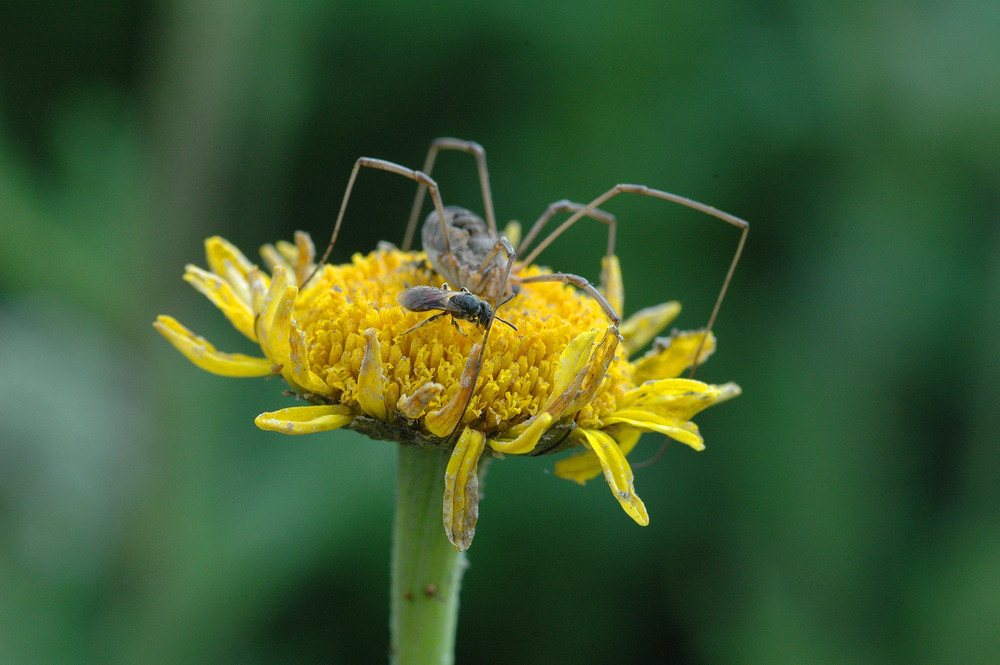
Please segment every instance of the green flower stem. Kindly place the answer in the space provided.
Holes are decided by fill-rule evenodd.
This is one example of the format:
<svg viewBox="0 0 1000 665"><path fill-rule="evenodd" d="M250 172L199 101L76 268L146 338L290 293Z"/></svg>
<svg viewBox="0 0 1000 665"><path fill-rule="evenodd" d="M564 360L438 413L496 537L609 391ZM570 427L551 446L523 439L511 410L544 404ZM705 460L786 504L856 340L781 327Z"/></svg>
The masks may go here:
<svg viewBox="0 0 1000 665"><path fill-rule="evenodd" d="M391 592L391 662L398 665L450 664L454 662L454 647L461 576L466 566L466 554L455 549L445 535L442 519L442 504L445 471L451 454L447 449L406 445L399 445L396 505L393 539Z"/></svg>

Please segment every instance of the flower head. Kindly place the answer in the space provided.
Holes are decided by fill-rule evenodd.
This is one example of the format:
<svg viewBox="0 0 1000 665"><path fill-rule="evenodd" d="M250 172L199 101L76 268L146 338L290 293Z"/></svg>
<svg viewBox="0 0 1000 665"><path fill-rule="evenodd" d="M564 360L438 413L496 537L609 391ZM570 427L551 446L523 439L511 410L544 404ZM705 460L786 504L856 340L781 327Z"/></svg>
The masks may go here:
<svg viewBox="0 0 1000 665"><path fill-rule="evenodd" d="M555 474L582 483L602 473L625 512L641 525L649 523L646 509L633 488L633 475L626 457L644 431L657 431L700 450L704 441L691 419L698 411L741 392L735 384L714 385L677 377L699 354L699 365L714 351L715 338L698 330L656 339L651 350L632 362L627 358L655 337L680 311L676 302L638 312L616 329L595 300L563 283L539 282L527 283L501 313L517 327L493 326L484 349L482 327L444 317L415 329L429 314L406 310L397 300L403 289L419 285L443 285L422 254L385 247L366 255L355 255L349 265L326 265L311 279L315 249L307 234L298 232L294 242L265 246L261 252L269 274L256 267L237 249L218 236L206 240L208 271L188 265L184 278L214 303L238 330L260 346L263 357L223 353L169 316L159 316L154 326L198 367L217 374L238 377L280 375L308 404L260 414L255 421L259 428L290 434L304 434L346 427L374 437L413 445L450 447L451 459L446 472L443 517L448 538L460 550L471 545L478 513L478 463L482 455L538 455L578 447L582 452L556 463ZM611 259L602 270L602 291L619 312L623 299L618 263ZM535 266L524 266L519 273L524 278L543 271Z"/></svg>

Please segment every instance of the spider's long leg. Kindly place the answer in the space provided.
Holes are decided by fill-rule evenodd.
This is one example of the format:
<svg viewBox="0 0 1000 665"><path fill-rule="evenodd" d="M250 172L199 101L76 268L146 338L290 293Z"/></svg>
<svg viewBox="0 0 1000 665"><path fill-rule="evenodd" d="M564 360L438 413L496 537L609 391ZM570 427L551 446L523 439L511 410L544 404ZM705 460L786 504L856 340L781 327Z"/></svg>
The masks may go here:
<svg viewBox="0 0 1000 665"><path fill-rule="evenodd" d="M434 165L438 151L442 149L460 150L471 154L476 158L487 224L493 235L497 234L497 229L487 166L486 162L485 151L480 144L455 138L445 137L436 139L431 144L423 168L423 173L430 174ZM422 184L418 188L411 214L407 226L402 246L403 251L408 251L412 242L427 187Z"/></svg>
<svg viewBox="0 0 1000 665"><path fill-rule="evenodd" d="M581 276L565 273L549 273L519 279L520 283L543 282L558 282L571 284L581 289L596 301L601 306L605 313L615 326L619 325L621 321L620 317L604 296L587 280Z"/></svg>
<svg viewBox="0 0 1000 665"><path fill-rule="evenodd" d="M517 251L522 254L528 247L548 221L555 215L562 212L579 212L588 206L563 199L549 205L546 210L533 225L518 246ZM609 255L614 253L616 226L617 222L615 216L597 208L588 210L585 215L609 226L607 253ZM563 225L549 236L560 234L569 225ZM555 237L548 238L548 236L545 241L546 247ZM537 253L534 253L532 258L537 257Z"/></svg>
<svg viewBox="0 0 1000 665"><path fill-rule="evenodd" d="M421 187L429 189L435 208L442 223L445 218L444 208L437 183L426 174L420 171L415 171L394 163L379 159L362 157L357 160L351 173L341 206L335 223L331 239L322 257L313 271L300 287L304 287L316 274L322 267L328 259L337 239L347 205L358 173L361 167L368 167L386 171L407 177L419 183ZM451 254L446 233L444 240L446 251Z"/></svg>
<svg viewBox="0 0 1000 665"><path fill-rule="evenodd" d="M576 212L534 248L530 254L523 259L524 263L530 264L542 250L571 225L584 216L589 214L610 199L621 193L629 193L649 196L672 202L699 211L728 223L742 230L741 236L706 326L701 344L696 352L691 366L690 375L693 376L703 346L711 331L743 249L749 229L749 223L741 219L712 207L682 196L640 185L628 184L618 184Z"/></svg>

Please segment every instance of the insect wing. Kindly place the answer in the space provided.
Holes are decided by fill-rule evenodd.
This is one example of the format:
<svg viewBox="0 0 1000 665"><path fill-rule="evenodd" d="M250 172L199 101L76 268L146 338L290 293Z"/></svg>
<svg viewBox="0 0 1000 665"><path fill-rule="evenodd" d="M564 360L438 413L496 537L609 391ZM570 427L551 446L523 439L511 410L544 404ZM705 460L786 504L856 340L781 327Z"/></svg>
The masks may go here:
<svg viewBox="0 0 1000 665"><path fill-rule="evenodd" d="M460 309L450 301L450 297L454 293L440 288L427 286L415 286L404 290L397 299L400 304L410 310L420 312L436 310L440 310L451 313L461 313Z"/></svg>

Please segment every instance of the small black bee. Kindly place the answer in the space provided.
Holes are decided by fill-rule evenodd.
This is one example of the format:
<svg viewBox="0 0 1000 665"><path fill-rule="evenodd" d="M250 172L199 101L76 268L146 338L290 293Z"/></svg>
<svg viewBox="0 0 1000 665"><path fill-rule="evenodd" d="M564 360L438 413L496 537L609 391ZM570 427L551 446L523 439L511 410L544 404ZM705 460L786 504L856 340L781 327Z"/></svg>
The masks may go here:
<svg viewBox="0 0 1000 665"><path fill-rule="evenodd" d="M406 334L443 316L451 315L453 324L461 331L454 319L466 320L477 324L485 329L493 318L517 330L513 324L499 317L494 317L494 310L487 301L480 298L464 287L460 290L453 290L445 283L441 288L429 286L417 286L406 289L398 296L398 302L409 310L420 312L440 310L440 312L418 324L403 334ZM515 296L511 293L506 299L499 303L498 308Z"/></svg>

